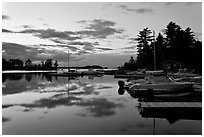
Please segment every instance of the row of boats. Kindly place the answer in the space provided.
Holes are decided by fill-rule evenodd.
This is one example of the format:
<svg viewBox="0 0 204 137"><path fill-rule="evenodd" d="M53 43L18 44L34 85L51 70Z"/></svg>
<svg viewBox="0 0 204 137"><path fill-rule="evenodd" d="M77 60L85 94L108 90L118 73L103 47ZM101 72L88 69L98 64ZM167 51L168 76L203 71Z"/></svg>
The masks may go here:
<svg viewBox="0 0 204 137"><path fill-rule="evenodd" d="M185 96L193 93L194 92L198 92L202 90L202 76L200 76L193 74L183 74L181 75L180 73L176 75L177 74L165 74L161 71L147 71L149 72L141 73L135 73L135 72L127 75L127 78L135 78L134 80L132 79L131 80L127 82L121 81L118 82L119 88L118 93L120 94L124 94L125 90L129 92L132 96L148 96L153 97L151 96L158 97L169 97L167 98L178 96ZM139 75L139 77L136 76Z"/></svg>
<svg viewBox="0 0 204 137"><path fill-rule="evenodd" d="M126 90L130 95L131 97L136 98L138 103L136 107L138 110L141 117L147 119L153 119L153 134L161 134L157 131L159 124L156 123L158 119L160 123L162 119L166 119L171 125L181 120L191 120L202 121L202 76L190 73L165 73L162 71L149 71L147 72L130 72L127 74L119 74L114 77L121 78L125 78L130 79L125 82L120 80L118 83L119 87L118 94L122 95Z"/></svg>

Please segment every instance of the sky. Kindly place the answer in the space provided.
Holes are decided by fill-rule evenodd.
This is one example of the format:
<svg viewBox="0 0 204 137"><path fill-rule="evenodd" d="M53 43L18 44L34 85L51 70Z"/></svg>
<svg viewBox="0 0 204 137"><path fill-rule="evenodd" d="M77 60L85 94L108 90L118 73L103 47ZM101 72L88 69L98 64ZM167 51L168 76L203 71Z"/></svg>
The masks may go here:
<svg viewBox="0 0 204 137"><path fill-rule="evenodd" d="M174 22L183 29L190 27L194 33L197 40L202 40L202 2L75 2L8 2L2 2L2 57L7 59L16 58L26 61L29 57L33 63L39 63L47 59L51 58L54 60L58 60L60 66L67 66L68 57L71 66L99 65L111 68L123 65L131 56L136 57L137 51L136 53L137 42L134 40L140 31L147 27L157 35L161 33L163 34L164 30L170 21Z"/></svg>

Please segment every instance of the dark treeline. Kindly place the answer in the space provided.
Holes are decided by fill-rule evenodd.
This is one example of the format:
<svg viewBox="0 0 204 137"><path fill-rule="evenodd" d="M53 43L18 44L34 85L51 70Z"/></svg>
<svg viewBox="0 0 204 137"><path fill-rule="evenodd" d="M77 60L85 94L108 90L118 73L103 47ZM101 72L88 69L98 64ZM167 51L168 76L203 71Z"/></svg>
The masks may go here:
<svg viewBox="0 0 204 137"><path fill-rule="evenodd" d="M107 69L107 67L103 67L98 65L88 65L81 68L88 69L104 69L102 68Z"/></svg>
<svg viewBox="0 0 204 137"><path fill-rule="evenodd" d="M75 69L108 69L108 67L104 67L99 65L86 65L88 66L78 67L73 67L75 66L67 67L59 67L57 68L61 68L68 69L66 68Z"/></svg>
<svg viewBox="0 0 204 137"><path fill-rule="evenodd" d="M56 70L58 68L65 68L65 69L68 67L58 67L58 63L56 59L56 61L52 61L52 59L48 59L45 61L43 61L39 64L33 64L31 60L32 59L27 59L24 63L22 60L18 59L11 59L7 60L4 58L2 58L2 70ZM107 69L107 67L103 67L98 65L86 65L88 66L80 67L70 67L68 68L79 69Z"/></svg>
<svg viewBox="0 0 204 137"><path fill-rule="evenodd" d="M22 60L18 59L11 59L7 60L4 58L2 58L2 70L53 70L57 69L58 63L56 59L56 61L52 61L52 59L48 59L45 61L43 61L39 64L33 64L31 60L29 59L27 59L24 63Z"/></svg>
<svg viewBox="0 0 204 137"><path fill-rule="evenodd" d="M196 71L196 73L200 73L201 75L202 67L202 42L196 39L195 36L190 27L188 27L184 30L182 30L180 26L175 23L171 22L167 25L167 26L164 31L164 35L163 37L161 33L159 33L155 40L151 30L147 28L145 28L141 31L140 31L135 40L137 41L137 56L134 60L134 57L130 57L129 61L125 63L122 67L123 69L128 70L135 70L142 69L155 70L154 65L154 48L155 46L156 66L156 70L163 69L165 70L165 64L170 61L177 65L179 64L179 67L177 69L183 68L187 68L187 69Z"/></svg>

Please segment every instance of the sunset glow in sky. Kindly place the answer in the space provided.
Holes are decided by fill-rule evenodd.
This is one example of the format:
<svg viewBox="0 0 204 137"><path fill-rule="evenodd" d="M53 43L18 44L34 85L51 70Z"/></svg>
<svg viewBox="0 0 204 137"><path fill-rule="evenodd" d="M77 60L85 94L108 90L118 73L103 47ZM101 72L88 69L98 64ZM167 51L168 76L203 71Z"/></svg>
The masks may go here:
<svg viewBox="0 0 204 137"><path fill-rule="evenodd" d="M130 2L126 3L122 2L90 2L79 2L75 3L71 2L30 2L26 3L18 2L14 3L14 2L7 3L3 2L2 6L2 57L7 59L14 58L18 58L24 61L28 58L37 63L50 58L59 61L61 66L67 65L66 64L68 50L70 54L70 66L80 66L96 64L106 66L111 68L122 65L126 61L132 56L136 57L136 43L135 39L140 31L147 27L151 30L155 31L157 36L159 32L163 34L163 31L171 20L180 26L183 29L190 27L194 33L196 38L200 40L202 39L202 2L181 2L177 3L155 2Z"/></svg>

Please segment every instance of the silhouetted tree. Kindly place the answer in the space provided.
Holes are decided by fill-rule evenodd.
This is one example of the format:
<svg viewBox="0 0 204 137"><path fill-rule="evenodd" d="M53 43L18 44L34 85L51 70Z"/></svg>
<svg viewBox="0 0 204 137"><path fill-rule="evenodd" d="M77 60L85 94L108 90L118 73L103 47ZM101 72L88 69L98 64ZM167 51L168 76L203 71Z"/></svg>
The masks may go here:
<svg viewBox="0 0 204 137"><path fill-rule="evenodd" d="M13 69L22 70L23 68L23 64L24 64L22 60L18 59L10 59L8 60L9 64L9 69Z"/></svg>
<svg viewBox="0 0 204 137"><path fill-rule="evenodd" d="M126 61L124 65L125 66L123 66L125 70L136 70L137 69L136 65L136 61L134 59L132 55L127 63Z"/></svg>
<svg viewBox="0 0 204 137"><path fill-rule="evenodd" d="M31 70L33 66L32 65L32 61L28 58L25 62L25 69Z"/></svg>
<svg viewBox="0 0 204 137"><path fill-rule="evenodd" d="M41 68L44 69L45 69L45 65L44 61L41 61Z"/></svg>
<svg viewBox="0 0 204 137"><path fill-rule="evenodd" d="M4 58L2 58L2 70L7 70L9 66L9 62Z"/></svg>
<svg viewBox="0 0 204 137"><path fill-rule="evenodd" d="M166 28L164 33L166 37L163 37L160 32L156 39L155 43L156 57L156 61L157 69L162 69L165 61L172 60L182 63L182 67L183 66L190 69L196 69L197 74L202 72L202 42L195 39L194 33L192 31L190 27L188 27L184 30L182 30L180 26L173 22L169 22L169 23ZM151 31L147 28L146 28L139 32L136 39L138 41L137 50L138 55L137 56L136 63L132 63L134 62L133 56L129 61L130 62L125 62L123 66L124 69L140 68L144 68L153 69L154 64L153 60L154 56L153 57L154 49L154 44L152 41ZM133 64L135 65L130 65Z"/></svg>
<svg viewBox="0 0 204 137"><path fill-rule="evenodd" d="M194 58L195 55L196 57L195 53L193 53L196 41L194 37L194 36L193 32L192 32L190 27L188 27L184 30L182 30L180 26L175 23L171 22L167 25L167 26L165 30L167 47L167 55L168 59L173 59L180 62L184 63L184 66L188 68L193 68L192 63L197 60L191 60Z"/></svg>
<svg viewBox="0 0 204 137"><path fill-rule="evenodd" d="M54 64L55 68L56 70L58 66L58 64L57 59Z"/></svg>
<svg viewBox="0 0 204 137"><path fill-rule="evenodd" d="M194 43L194 47L192 49L192 55L194 55L190 58L191 62L190 60L191 64L190 62L191 66L191 69L195 69L196 71L196 73L202 74L202 43L201 41L197 41Z"/></svg>
<svg viewBox="0 0 204 137"><path fill-rule="evenodd" d="M162 69L162 66L165 60L166 56L165 57L166 53L166 45L165 40L161 34L162 33L159 33L156 39L155 45L156 59L156 65L157 69Z"/></svg>
<svg viewBox="0 0 204 137"><path fill-rule="evenodd" d="M52 69L52 63L53 65L52 59L48 59L45 61L44 68L49 70Z"/></svg>
<svg viewBox="0 0 204 137"><path fill-rule="evenodd" d="M138 41L137 50L138 54L137 59L137 66L140 68L147 68L152 69L153 67L153 55L152 50L150 46L151 41L152 43L153 38L154 37L149 34L153 33L148 28L144 28L142 31L141 30L137 36L136 40Z"/></svg>

